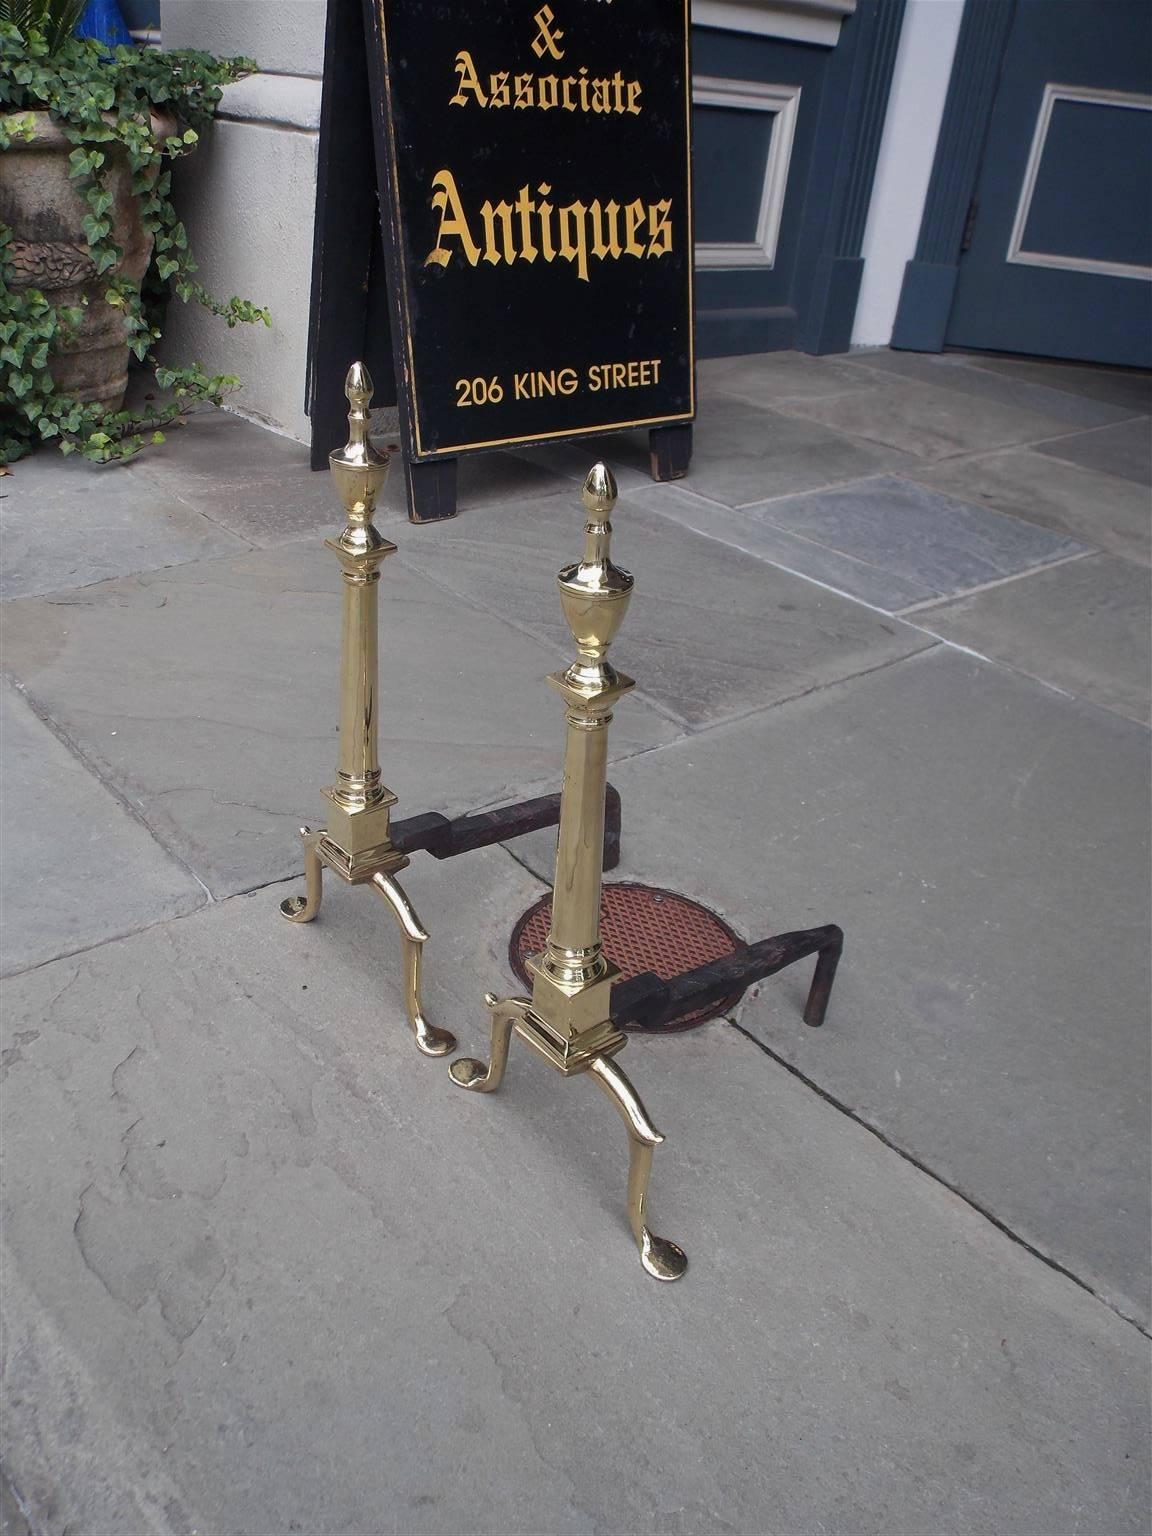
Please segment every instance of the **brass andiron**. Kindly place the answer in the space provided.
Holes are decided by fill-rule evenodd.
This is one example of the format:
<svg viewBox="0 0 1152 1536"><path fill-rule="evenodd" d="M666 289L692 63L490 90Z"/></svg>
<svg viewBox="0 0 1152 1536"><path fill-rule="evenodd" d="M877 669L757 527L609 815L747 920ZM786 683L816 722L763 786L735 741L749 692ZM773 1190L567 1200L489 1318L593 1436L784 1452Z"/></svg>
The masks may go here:
<svg viewBox="0 0 1152 1536"><path fill-rule="evenodd" d="M395 845L390 834L390 810L398 798L382 781L378 755L378 590L381 563L397 549L374 526L373 515L389 471L389 460L372 446L367 433L373 384L363 363L353 363L344 387L349 403L349 439L344 448L329 455L329 466L346 514L347 524L338 538L324 541L341 562L343 581L339 758L335 783L322 791L330 803L324 830L301 829L305 855L305 895L286 898L279 909L288 920L299 923L312 921L320 911L324 866L350 884L371 884L399 925L404 959L406 1008L419 1051L435 1057L451 1052L457 1044L453 1035L430 1024L423 1016L420 993L421 950L428 936L396 876L411 860Z"/></svg>
<svg viewBox="0 0 1152 1536"><path fill-rule="evenodd" d="M456 1048L453 1035L430 1024L423 1015L420 990L422 947L429 937L395 876L419 850L441 861L557 824L561 795L550 794L485 811L450 818L433 811L389 823L396 796L382 783L377 744L378 638L378 588L381 563L397 549L372 524L376 503L388 476L389 460L372 446L368 433L372 380L360 361L350 367L344 388L349 404L349 440L343 449L329 454L329 465L345 510L346 525L338 538L324 541L340 560L344 586L340 697L340 744L336 783L323 791L330 803L325 829L301 828L305 859L305 894L283 900L280 910L291 922L310 922L320 912L324 866L351 884L370 884L398 921L403 948L407 1014L420 1051L438 1057ZM608 784L602 811L604 868L613 868L619 861L621 810L619 793Z"/></svg>
<svg viewBox="0 0 1152 1536"><path fill-rule="evenodd" d="M685 1271L688 1259L676 1244L653 1234L647 1226L647 1195L653 1151L663 1140L630 1082L613 1060L627 1041L612 1019L611 992L619 971L602 952L599 923L602 876L608 727L616 701L634 686L633 680L617 672L605 657L628 606L634 579L611 562L609 516L618 496L614 479L604 464L596 464L582 488L586 514L584 558L557 576L563 610L577 647L577 658L567 670L547 678L567 704L567 731L552 914L544 953L527 962L533 978L532 998L485 996L493 1018L491 1063L459 1058L448 1070L458 1087L489 1093L501 1086L513 1031L566 1077L589 1072L622 1116L629 1138L628 1214L644 1269L659 1280L677 1280Z"/></svg>

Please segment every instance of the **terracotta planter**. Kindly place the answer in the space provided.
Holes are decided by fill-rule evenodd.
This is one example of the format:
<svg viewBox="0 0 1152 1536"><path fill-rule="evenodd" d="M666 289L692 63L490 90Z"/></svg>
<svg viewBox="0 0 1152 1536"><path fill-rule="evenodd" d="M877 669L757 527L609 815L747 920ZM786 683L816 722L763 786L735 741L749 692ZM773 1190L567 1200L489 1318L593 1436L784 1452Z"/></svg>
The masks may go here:
<svg viewBox="0 0 1152 1536"><path fill-rule="evenodd" d="M100 146L110 153L104 181L114 200L107 214L124 257L114 271L97 276L83 230L83 217L89 212L79 180L70 180L68 158L74 147L46 112L34 112L35 132L30 142L18 141L0 155L0 220L12 229L13 286L39 288L53 305L85 305L84 320L68 345L52 355L48 364L60 392L83 402L101 402L116 410L122 405L127 383L128 348L125 340L123 312L106 303L102 295L112 274L127 277L139 286L148 267L153 241L141 223L138 201L131 190L131 173L123 154L111 146Z"/></svg>

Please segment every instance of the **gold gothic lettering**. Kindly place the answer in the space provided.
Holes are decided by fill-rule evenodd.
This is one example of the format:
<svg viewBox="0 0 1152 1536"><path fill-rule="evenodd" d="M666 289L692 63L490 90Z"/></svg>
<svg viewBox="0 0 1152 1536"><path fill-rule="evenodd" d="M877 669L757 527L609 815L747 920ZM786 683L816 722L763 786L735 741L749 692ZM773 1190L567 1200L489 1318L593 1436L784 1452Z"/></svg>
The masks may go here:
<svg viewBox="0 0 1152 1536"><path fill-rule="evenodd" d="M549 199L553 189L549 183L539 183L533 196L528 185L522 185L513 201L483 202L475 227L482 232L480 242L475 237L453 173L443 168L433 178L430 204L439 219L435 244L424 263L447 267L455 250L474 268L482 261L492 266L541 259L549 265L558 258L571 264L579 280L590 282L590 261L618 260L624 255L639 259L657 258L672 251L672 202L668 198L647 204L638 198L624 205L614 200L574 200L558 208Z"/></svg>
<svg viewBox="0 0 1152 1536"><path fill-rule="evenodd" d="M545 5L534 14L533 20L537 23L538 31L531 44L532 49L538 58L543 58L546 53L557 60L562 60L563 52L558 45L564 36L564 32L555 26L555 16L549 5Z"/></svg>
<svg viewBox="0 0 1152 1536"><path fill-rule="evenodd" d="M469 50L460 50L455 57L456 89L450 100L451 105L498 109L511 107L515 109L559 110L599 115L641 115L642 82L625 79L619 70L608 78L592 78L584 65L570 75L492 72L483 81Z"/></svg>

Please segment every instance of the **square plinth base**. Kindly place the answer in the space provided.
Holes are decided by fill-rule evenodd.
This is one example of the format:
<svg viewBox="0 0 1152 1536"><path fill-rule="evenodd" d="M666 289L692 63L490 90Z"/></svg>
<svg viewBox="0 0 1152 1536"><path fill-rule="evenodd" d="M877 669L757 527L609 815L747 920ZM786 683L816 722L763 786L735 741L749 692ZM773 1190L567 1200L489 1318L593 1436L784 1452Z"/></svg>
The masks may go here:
<svg viewBox="0 0 1152 1536"><path fill-rule="evenodd" d="M513 1024L516 1034L540 1054L555 1068L568 1077L587 1071L595 1058L615 1055L627 1042L627 1038L608 1020L584 1031L575 1039L565 1040L533 1011L529 1010Z"/></svg>
<svg viewBox="0 0 1152 1536"><path fill-rule="evenodd" d="M334 787L321 791L330 804L319 852L327 866L351 884L369 880L377 872L391 873L407 865L408 859L393 848L390 832L390 811L397 798L390 790L384 789L380 797L371 806L350 808L342 804Z"/></svg>
<svg viewBox="0 0 1152 1536"><path fill-rule="evenodd" d="M353 852L341 848L325 834L317 846L318 854L326 866L346 882L353 884L368 882L377 873L393 874L406 867L410 862L409 858L396 850L388 843L361 851Z"/></svg>

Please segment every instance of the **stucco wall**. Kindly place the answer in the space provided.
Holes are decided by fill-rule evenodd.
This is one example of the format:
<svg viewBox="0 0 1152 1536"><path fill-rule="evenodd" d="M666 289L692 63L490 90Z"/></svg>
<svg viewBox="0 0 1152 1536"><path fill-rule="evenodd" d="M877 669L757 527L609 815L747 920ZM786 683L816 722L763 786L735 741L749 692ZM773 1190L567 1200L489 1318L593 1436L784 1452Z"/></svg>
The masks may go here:
<svg viewBox="0 0 1152 1536"><path fill-rule="evenodd" d="M310 435L304 404L312 235L311 212L316 170L317 134L242 122L218 121L204 145L182 165L174 191L206 284L221 299L237 294L270 308L273 326L239 326L231 330L200 307L170 305L163 355L175 359L197 359L211 371L239 374L245 387L229 401L231 408L303 441Z"/></svg>
<svg viewBox="0 0 1152 1536"><path fill-rule="evenodd" d="M245 386L229 403L232 409L303 441L310 435L304 403L308 315L325 10L324 0L164 0L160 11L164 47L195 47L220 55L242 54L255 58L262 73L226 89L219 117L195 154L179 164L173 191L207 286L223 299L236 294L269 307L273 326L228 328L202 310L173 305L162 351L165 357L199 360L212 372L239 374Z"/></svg>
<svg viewBox="0 0 1152 1536"><path fill-rule="evenodd" d="M167 48L199 48L217 55L244 55L256 58L262 72L320 77L322 73L325 0L161 0L162 44Z"/></svg>

